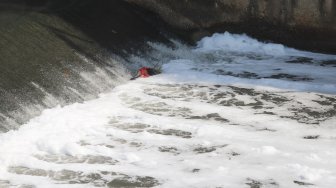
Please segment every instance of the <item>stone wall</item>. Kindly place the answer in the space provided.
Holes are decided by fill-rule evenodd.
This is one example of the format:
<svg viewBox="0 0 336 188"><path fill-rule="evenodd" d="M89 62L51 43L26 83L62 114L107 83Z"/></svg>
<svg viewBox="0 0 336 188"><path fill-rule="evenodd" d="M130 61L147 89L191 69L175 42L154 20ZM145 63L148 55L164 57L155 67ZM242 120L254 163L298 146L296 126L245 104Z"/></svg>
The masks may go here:
<svg viewBox="0 0 336 188"><path fill-rule="evenodd" d="M208 27L222 23L231 22L237 23L252 19L257 19L277 24L281 23L290 26L324 27L336 29L336 1L332 0L229 0L174 0L125 0L127 1L142 6L155 12L161 16L165 21L178 28L185 29Z"/></svg>
<svg viewBox="0 0 336 188"><path fill-rule="evenodd" d="M130 3L135 4L156 13L166 22L182 34L190 36L190 41L195 41L204 36L216 32L229 31L249 34L260 39L284 43L299 48L317 51L336 53L336 0L124 0Z"/></svg>

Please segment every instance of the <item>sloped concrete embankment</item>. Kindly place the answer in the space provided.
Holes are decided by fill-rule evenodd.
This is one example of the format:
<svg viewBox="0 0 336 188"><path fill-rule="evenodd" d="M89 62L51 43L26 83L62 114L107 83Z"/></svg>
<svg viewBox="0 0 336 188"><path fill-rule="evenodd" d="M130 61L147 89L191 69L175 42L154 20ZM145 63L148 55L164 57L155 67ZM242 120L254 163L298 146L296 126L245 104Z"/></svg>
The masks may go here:
<svg viewBox="0 0 336 188"><path fill-rule="evenodd" d="M129 70L137 67L126 60L128 54L135 53L141 50L145 51L147 45L146 41L164 41L164 37L158 29L154 28L152 22L146 14L137 8L121 1L105 1L86 0L82 1L72 0L68 1L30 0L19 0L15 1L0 1L0 110L0 132L15 128L29 119L39 114L43 109L85 100L97 97L99 93L109 90L130 77Z"/></svg>

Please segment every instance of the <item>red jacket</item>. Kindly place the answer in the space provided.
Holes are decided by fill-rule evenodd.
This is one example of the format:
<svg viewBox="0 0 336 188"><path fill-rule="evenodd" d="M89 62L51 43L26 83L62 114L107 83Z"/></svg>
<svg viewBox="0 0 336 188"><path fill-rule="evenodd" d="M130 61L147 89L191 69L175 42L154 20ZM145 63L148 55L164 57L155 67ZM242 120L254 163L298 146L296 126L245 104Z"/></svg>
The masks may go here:
<svg viewBox="0 0 336 188"><path fill-rule="evenodd" d="M140 77L145 78L149 77L150 75L148 73L148 69L150 68L146 67L141 67L143 68L139 69L139 73Z"/></svg>

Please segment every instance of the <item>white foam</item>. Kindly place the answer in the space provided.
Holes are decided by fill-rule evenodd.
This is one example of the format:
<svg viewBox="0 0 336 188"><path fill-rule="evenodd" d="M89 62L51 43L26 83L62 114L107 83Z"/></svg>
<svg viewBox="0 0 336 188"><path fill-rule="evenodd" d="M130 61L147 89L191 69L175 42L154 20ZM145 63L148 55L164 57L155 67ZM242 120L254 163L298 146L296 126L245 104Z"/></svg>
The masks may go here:
<svg viewBox="0 0 336 188"><path fill-rule="evenodd" d="M215 34L210 37L206 37L199 41L197 45L198 49L199 50L204 51L208 51L219 50L233 52L252 52L261 53L269 55L285 55L285 50L286 50L284 46L280 44L268 43L263 43L244 34L243 35L233 34L228 33L230 32L226 32L223 34Z"/></svg>
<svg viewBox="0 0 336 188"><path fill-rule="evenodd" d="M307 51L302 51L287 47L281 44L271 43L267 43L259 41L256 39L252 38L245 34L232 34L228 32L223 33L216 33L209 37L205 37L197 43L197 51L224 51L228 52L249 53L254 53L267 55L274 56L292 56L290 55L298 56L318 58L323 58L321 59L329 58L336 59L335 55L329 55L309 52Z"/></svg>

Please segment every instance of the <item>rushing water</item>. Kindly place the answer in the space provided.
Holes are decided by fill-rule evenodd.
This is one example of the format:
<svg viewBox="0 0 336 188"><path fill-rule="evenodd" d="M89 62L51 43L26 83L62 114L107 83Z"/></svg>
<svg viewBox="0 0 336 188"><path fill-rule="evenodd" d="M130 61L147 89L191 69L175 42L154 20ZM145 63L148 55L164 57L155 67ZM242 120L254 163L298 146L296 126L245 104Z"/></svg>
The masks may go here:
<svg viewBox="0 0 336 188"><path fill-rule="evenodd" d="M162 63L162 74L145 79L139 79L114 88L111 92L103 94L97 99L46 110L40 115L19 128L0 135L0 187L39 187L43 188L62 187L200 187L300 187L304 186L333 188L336 182L336 88L336 56L310 53L292 49L276 44L265 44L243 35L234 35L225 33L202 39L195 48L176 43L177 47L173 49L157 44L151 44L154 52L145 57L130 57L130 61L145 64L157 62Z"/></svg>
<svg viewBox="0 0 336 188"><path fill-rule="evenodd" d="M57 105L64 105L96 98L99 93L109 90L117 84L126 80L129 75L125 69L125 63L122 58L111 54L103 53L106 51L85 34L77 28L54 15L33 12L17 11L19 12L2 10L0 14L0 60L1 64L0 75L0 132L7 131L18 127L31 118L39 115L42 110L46 108L51 108Z"/></svg>

